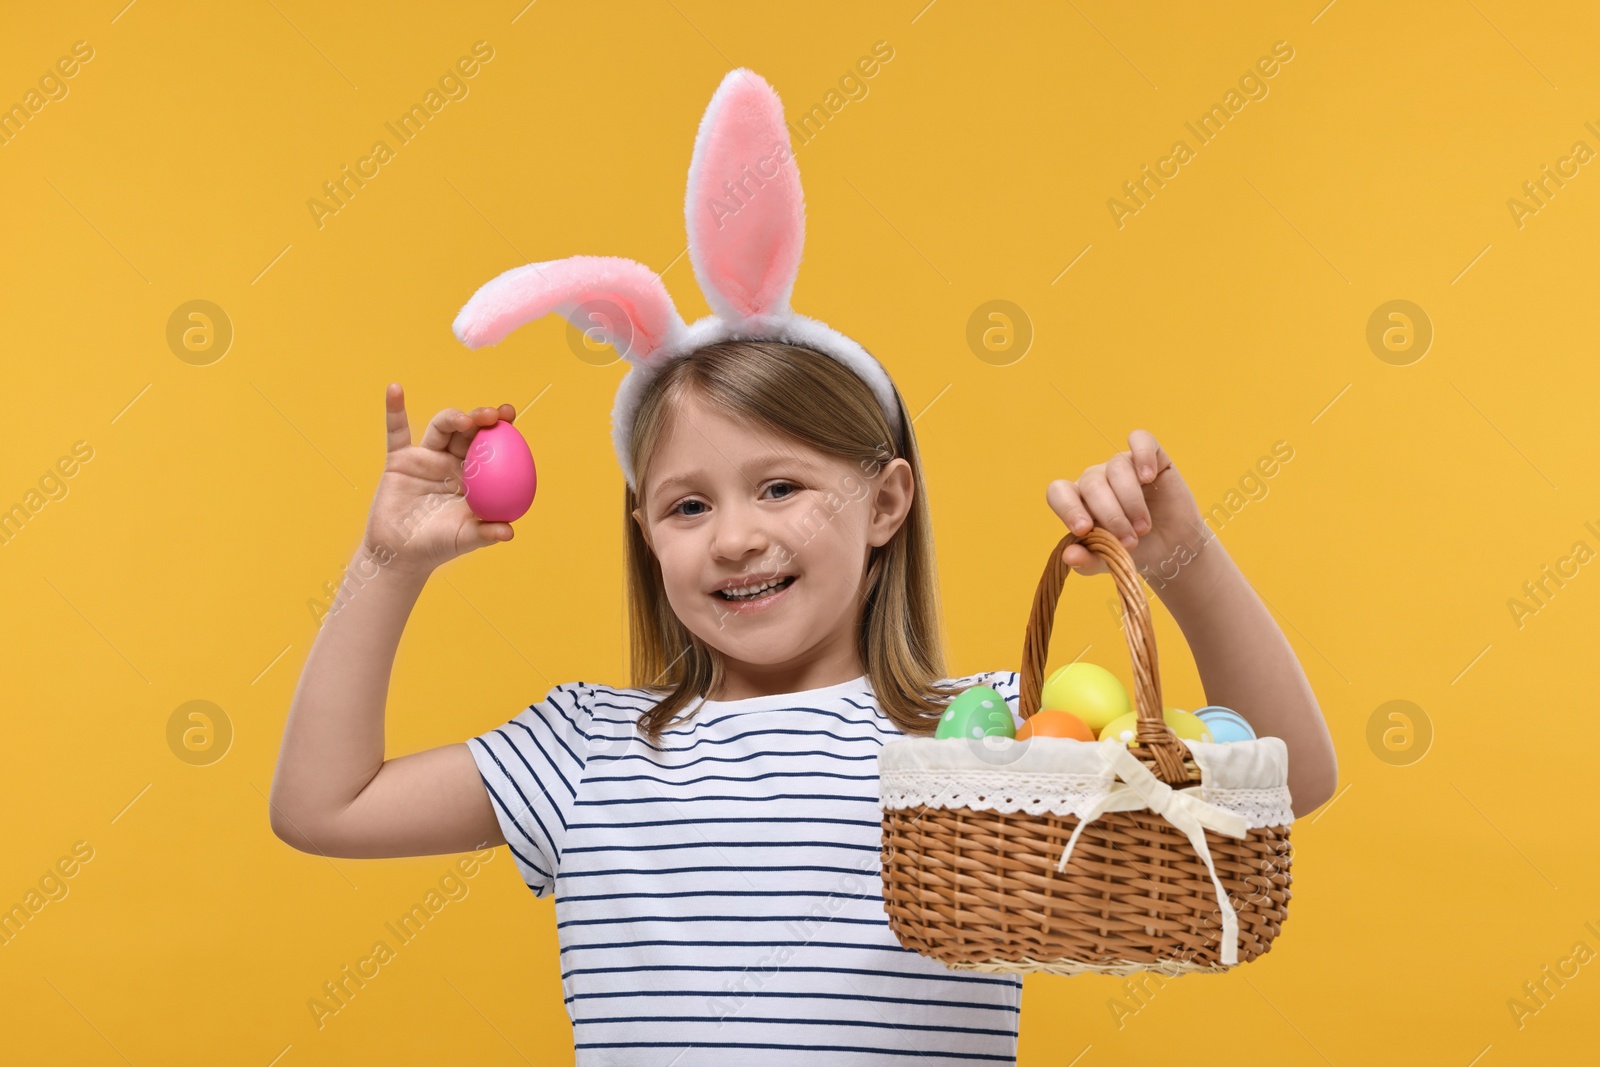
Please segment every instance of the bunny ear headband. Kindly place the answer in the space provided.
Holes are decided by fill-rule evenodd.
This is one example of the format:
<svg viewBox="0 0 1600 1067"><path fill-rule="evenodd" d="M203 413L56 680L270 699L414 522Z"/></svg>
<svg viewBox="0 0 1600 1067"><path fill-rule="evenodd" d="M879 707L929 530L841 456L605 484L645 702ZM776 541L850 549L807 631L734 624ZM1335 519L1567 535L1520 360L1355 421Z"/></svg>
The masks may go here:
<svg viewBox="0 0 1600 1067"><path fill-rule="evenodd" d="M774 90L756 74L743 68L730 71L716 90L699 125L688 177L686 213L690 262L713 313L689 325L681 318L658 274L634 260L609 256L576 256L515 267L481 286L452 323L454 335L471 349L498 342L516 328L553 311L614 348L631 366L620 384L611 415L613 445L629 487L638 492L629 449L633 421L648 384L673 358L727 339L772 339L813 349L842 363L870 386L896 435L901 432L900 407L888 372L861 345L819 321L795 313L789 305L804 242L804 202L781 103Z"/></svg>

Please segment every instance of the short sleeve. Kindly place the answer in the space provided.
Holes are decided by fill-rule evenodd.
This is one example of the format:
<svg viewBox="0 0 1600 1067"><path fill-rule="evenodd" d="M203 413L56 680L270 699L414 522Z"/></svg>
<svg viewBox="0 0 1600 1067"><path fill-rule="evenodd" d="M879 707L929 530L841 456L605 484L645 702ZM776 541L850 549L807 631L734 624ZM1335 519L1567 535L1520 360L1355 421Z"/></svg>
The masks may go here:
<svg viewBox="0 0 1600 1067"><path fill-rule="evenodd" d="M582 682L573 682L553 687L540 702L533 704L501 726L471 738L467 742L484 783L503 834L526 885L540 898L552 893L569 822L588 760L590 728L593 718L593 691Z"/></svg>

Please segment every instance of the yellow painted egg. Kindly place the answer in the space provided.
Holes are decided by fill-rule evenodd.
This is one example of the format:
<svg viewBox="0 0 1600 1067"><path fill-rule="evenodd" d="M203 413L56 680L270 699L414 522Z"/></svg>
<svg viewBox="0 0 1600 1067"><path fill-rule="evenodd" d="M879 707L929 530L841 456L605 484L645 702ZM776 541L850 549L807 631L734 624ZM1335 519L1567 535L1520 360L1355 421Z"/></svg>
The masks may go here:
<svg viewBox="0 0 1600 1067"><path fill-rule="evenodd" d="M1092 731L1099 732L1111 721L1134 710L1124 686L1111 672L1093 663L1079 661L1065 665L1050 675L1042 687L1041 708L1064 710L1081 719Z"/></svg>
<svg viewBox="0 0 1600 1067"><path fill-rule="evenodd" d="M1174 708L1165 708L1162 716L1166 723L1180 739L1190 739L1209 743L1214 740L1207 723L1192 713ZM1139 743L1134 740L1137 721L1137 712L1131 712L1107 724L1099 735L1099 740L1117 740L1135 748Z"/></svg>

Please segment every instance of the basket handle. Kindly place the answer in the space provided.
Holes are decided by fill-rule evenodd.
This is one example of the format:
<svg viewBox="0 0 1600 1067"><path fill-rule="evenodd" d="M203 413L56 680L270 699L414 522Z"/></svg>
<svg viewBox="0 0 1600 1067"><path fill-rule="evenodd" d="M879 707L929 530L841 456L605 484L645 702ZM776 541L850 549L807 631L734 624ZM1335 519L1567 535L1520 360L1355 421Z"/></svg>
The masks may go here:
<svg viewBox="0 0 1600 1067"><path fill-rule="evenodd" d="M1136 567L1125 547L1109 531L1097 526L1081 537L1069 531L1054 548L1035 592L1026 631L1019 692L1019 712L1024 721L1041 709L1042 689L1054 618L1065 579L1071 568L1063 559L1064 550L1076 541L1105 560L1123 605L1122 619L1133 667L1137 718L1135 737L1140 746L1129 750L1163 782L1174 787L1191 783L1186 765L1189 750L1164 721L1155 637L1148 604L1139 583Z"/></svg>

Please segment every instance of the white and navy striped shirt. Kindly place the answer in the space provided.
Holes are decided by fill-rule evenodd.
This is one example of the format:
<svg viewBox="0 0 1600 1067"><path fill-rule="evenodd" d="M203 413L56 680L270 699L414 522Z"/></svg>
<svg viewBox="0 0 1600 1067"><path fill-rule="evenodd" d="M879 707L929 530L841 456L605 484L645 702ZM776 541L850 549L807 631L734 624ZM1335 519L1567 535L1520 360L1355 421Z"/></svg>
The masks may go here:
<svg viewBox="0 0 1600 1067"><path fill-rule="evenodd" d="M657 702L647 691L576 682L557 686L509 722L468 741L519 872L537 897L554 893L563 985L579 1066L637 1064L868 1067L924 1059L1015 1064L1020 1012L1021 976L952 969L901 946L887 925L880 877L881 817L876 756L884 743L905 736L882 712L866 677L799 693L699 703L693 721L674 720L655 745L642 736L636 721ZM989 684L1002 693L1016 715L1018 674L1001 671L944 680L962 686Z"/></svg>

